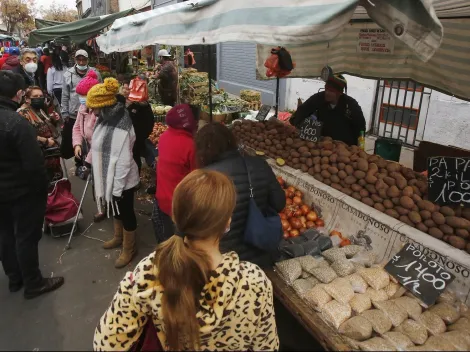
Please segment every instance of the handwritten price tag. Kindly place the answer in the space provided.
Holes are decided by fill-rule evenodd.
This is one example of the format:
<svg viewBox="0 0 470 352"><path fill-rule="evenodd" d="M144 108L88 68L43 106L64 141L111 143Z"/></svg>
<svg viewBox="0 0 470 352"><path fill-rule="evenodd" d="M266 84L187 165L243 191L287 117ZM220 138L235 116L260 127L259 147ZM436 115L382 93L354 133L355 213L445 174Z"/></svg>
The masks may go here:
<svg viewBox="0 0 470 352"><path fill-rule="evenodd" d="M402 285L413 293L417 297L422 300L425 304L430 305L434 304L437 298L455 278L455 276L444 270L440 265L424 254L416 247L409 243L387 263L384 269L397 279Z"/></svg>
<svg viewBox="0 0 470 352"><path fill-rule="evenodd" d="M302 124L300 130L300 138L306 140L314 142L317 142L320 137L321 137L322 127L323 126L322 122L317 120L316 116L312 115L312 116L306 119L305 120Z"/></svg>

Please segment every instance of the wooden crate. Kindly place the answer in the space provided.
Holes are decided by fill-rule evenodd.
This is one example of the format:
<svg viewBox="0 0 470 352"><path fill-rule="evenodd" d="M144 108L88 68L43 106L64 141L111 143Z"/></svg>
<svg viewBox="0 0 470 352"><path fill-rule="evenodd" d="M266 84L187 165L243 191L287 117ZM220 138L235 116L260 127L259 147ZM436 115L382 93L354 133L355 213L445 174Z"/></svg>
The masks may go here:
<svg viewBox="0 0 470 352"><path fill-rule="evenodd" d="M254 101L252 102L247 102L248 104L248 109L254 111L259 111L261 107L261 102L259 101Z"/></svg>

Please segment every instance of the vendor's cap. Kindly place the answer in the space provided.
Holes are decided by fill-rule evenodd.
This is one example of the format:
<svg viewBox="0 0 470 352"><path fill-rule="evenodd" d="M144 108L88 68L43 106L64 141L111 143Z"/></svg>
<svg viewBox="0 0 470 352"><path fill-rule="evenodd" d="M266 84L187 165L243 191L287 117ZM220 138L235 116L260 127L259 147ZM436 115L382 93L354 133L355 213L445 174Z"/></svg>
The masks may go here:
<svg viewBox="0 0 470 352"><path fill-rule="evenodd" d="M119 89L119 85L118 81L114 78L110 77L105 79L104 83L95 85L89 90L87 95L86 106L89 108L102 108L115 105L117 101L116 95Z"/></svg>
<svg viewBox="0 0 470 352"><path fill-rule="evenodd" d="M331 75L328 79L325 85L325 88L334 90L338 92L342 93L347 86L347 82L343 75Z"/></svg>
<svg viewBox="0 0 470 352"><path fill-rule="evenodd" d="M79 56L85 56L83 57L87 58L89 57L87 52L85 50L81 49L79 50L77 50L75 54L75 58L77 58Z"/></svg>
<svg viewBox="0 0 470 352"><path fill-rule="evenodd" d="M158 57L171 57L171 56L167 50L165 49L163 49L158 52Z"/></svg>

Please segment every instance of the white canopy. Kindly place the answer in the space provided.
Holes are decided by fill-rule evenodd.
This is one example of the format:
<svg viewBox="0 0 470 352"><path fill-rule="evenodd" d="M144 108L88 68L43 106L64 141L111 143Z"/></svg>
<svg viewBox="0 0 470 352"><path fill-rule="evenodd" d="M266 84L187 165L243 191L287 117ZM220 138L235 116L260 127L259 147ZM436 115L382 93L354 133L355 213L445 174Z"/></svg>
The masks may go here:
<svg viewBox="0 0 470 352"><path fill-rule="evenodd" d="M429 60L440 46L443 34L442 27L434 11L431 0L415 0L409 1L393 0L253 0L194 0L164 7L116 20L109 31L96 39L101 50L106 53L130 51L154 44L186 45L207 44L230 41L247 42L270 45L295 46L330 40L337 36L350 21L358 5L364 5L368 16L392 35L405 43L423 61Z"/></svg>

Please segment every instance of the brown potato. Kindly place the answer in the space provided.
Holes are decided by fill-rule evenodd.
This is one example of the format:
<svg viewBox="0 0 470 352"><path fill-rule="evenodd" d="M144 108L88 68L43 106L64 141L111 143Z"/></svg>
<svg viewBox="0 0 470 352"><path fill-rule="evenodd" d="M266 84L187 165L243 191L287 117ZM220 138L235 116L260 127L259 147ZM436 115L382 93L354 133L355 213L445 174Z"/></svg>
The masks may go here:
<svg viewBox="0 0 470 352"><path fill-rule="evenodd" d="M304 153L309 151L309 148L305 146L301 146L303 147L298 148L298 152L300 153Z"/></svg>
<svg viewBox="0 0 470 352"><path fill-rule="evenodd" d="M378 190L384 189L384 190L388 189L388 185L383 181L384 180L378 179L374 176L371 177L374 177L376 181L375 184L375 188ZM368 181L373 181L373 179L369 178L370 173L366 178L366 181L370 183L373 183Z"/></svg>
<svg viewBox="0 0 470 352"><path fill-rule="evenodd" d="M443 225L439 225L439 229L446 235L452 235L454 233L454 229L450 226L446 224L441 224Z"/></svg>
<svg viewBox="0 0 470 352"><path fill-rule="evenodd" d="M401 177L397 177L399 178L396 178L396 184L399 189L402 190L407 186L407 182L405 178Z"/></svg>
<svg viewBox="0 0 470 352"><path fill-rule="evenodd" d="M432 202L425 200L423 200L417 203L418 207L422 210L426 210L432 213L433 212L435 211L435 206Z"/></svg>
<svg viewBox="0 0 470 352"><path fill-rule="evenodd" d="M454 216L448 216L444 219L446 219L446 224L447 224L455 228L466 229L470 229L470 221L463 218L461 218ZM442 207L441 209L441 214L442 212Z"/></svg>
<svg viewBox="0 0 470 352"><path fill-rule="evenodd" d="M321 164L321 169L324 170L328 170L329 166L330 168L329 164Z"/></svg>
<svg viewBox="0 0 470 352"><path fill-rule="evenodd" d="M330 179L331 175L327 170L323 170L321 173L322 177L325 179Z"/></svg>
<svg viewBox="0 0 470 352"><path fill-rule="evenodd" d="M394 207L394 205L392 201L388 199L385 199L383 202L385 208L388 209L393 209Z"/></svg>
<svg viewBox="0 0 470 352"><path fill-rule="evenodd" d="M323 158L322 156L321 163L322 164L329 164L329 158L325 156Z"/></svg>
<svg viewBox="0 0 470 352"><path fill-rule="evenodd" d="M366 174L365 172L359 170L355 170L357 171L354 171L353 175L358 179L362 179L365 178Z"/></svg>
<svg viewBox="0 0 470 352"><path fill-rule="evenodd" d="M334 153L330 150L326 150L325 149L321 150L321 156L324 157L329 157Z"/></svg>
<svg viewBox="0 0 470 352"><path fill-rule="evenodd" d="M341 180L338 175L333 175L335 174L331 175L330 179L332 182L333 183L337 183L339 184Z"/></svg>
<svg viewBox="0 0 470 352"><path fill-rule="evenodd" d="M454 247L460 249L465 249L467 244L467 243L464 239L457 236L450 236L449 239L449 243Z"/></svg>
<svg viewBox="0 0 470 352"><path fill-rule="evenodd" d="M327 185L331 185L331 180L329 179L325 179L324 178L323 183Z"/></svg>
<svg viewBox="0 0 470 352"><path fill-rule="evenodd" d="M410 197L406 196L402 196L400 199L400 202L401 206L407 209L413 209L414 203L412 199Z"/></svg>
<svg viewBox="0 0 470 352"><path fill-rule="evenodd" d="M408 218L409 217L405 215L401 215L399 218L399 220L412 227L414 227L415 226L413 222L410 222L412 221Z"/></svg>
<svg viewBox="0 0 470 352"><path fill-rule="evenodd" d="M374 205L374 203L372 199L367 197L364 198L363 197L361 201L365 204L371 207L375 206Z"/></svg>
<svg viewBox="0 0 470 352"><path fill-rule="evenodd" d="M400 192L396 186L394 185L393 185L387 189L387 195L391 198L399 197L400 196Z"/></svg>
<svg viewBox="0 0 470 352"><path fill-rule="evenodd" d="M316 157L320 157L321 153L320 150L316 149L312 149L314 150L310 150L310 151L312 155L312 156Z"/></svg>
<svg viewBox="0 0 470 352"><path fill-rule="evenodd" d="M415 194L414 193L411 197L415 203L422 201L422 199L419 195Z"/></svg>
<svg viewBox="0 0 470 352"><path fill-rule="evenodd" d="M338 163L338 169L340 170L344 170L346 165L347 164L342 163Z"/></svg>
<svg viewBox="0 0 470 352"><path fill-rule="evenodd" d="M388 185L391 186L395 186L396 184L396 180L393 178L388 176L384 178L384 182Z"/></svg>
<svg viewBox="0 0 470 352"><path fill-rule="evenodd" d="M428 219L423 222L428 228L437 227L436 223L431 219Z"/></svg>
<svg viewBox="0 0 470 352"><path fill-rule="evenodd" d="M339 155L339 157L337 159L338 162L342 163L349 164L351 160L349 159L351 158L341 155Z"/></svg>
<svg viewBox="0 0 470 352"><path fill-rule="evenodd" d="M314 167L315 173L319 173L317 174L321 173L322 169L321 170L321 165L319 164L318 164L314 165Z"/></svg>
<svg viewBox="0 0 470 352"><path fill-rule="evenodd" d="M441 225L446 223L446 218L441 213L437 212L433 212L432 215L432 219L437 225Z"/></svg>
<svg viewBox="0 0 470 352"><path fill-rule="evenodd" d="M341 156L346 157L350 157L351 155L351 153L345 148L339 148L338 151L338 155Z"/></svg>
<svg viewBox="0 0 470 352"><path fill-rule="evenodd" d="M390 162L386 167L387 171L390 172L396 172L400 171L401 167L401 165L397 163L393 162Z"/></svg>
<svg viewBox="0 0 470 352"><path fill-rule="evenodd" d="M408 215L409 219L415 224L421 223L422 219L419 213L415 211L411 211Z"/></svg>
<svg viewBox="0 0 470 352"><path fill-rule="evenodd" d="M462 217L468 220L470 220L470 208L464 208L462 211Z"/></svg>
<svg viewBox="0 0 470 352"><path fill-rule="evenodd" d="M395 209L400 215L408 215L410 211L410 210L407 209L400 206L396 206Z"/></svg>
<svg viewBox="0 0 470 352"><path fill-rule="evenodd" d="M385 214L386 214L396 219L399 219L400 216L396 210L392 209L387 209L385 210Z"/></svg>
<svg viewBox="0 0 470 352"><path fill-rule="evenodd" d="M442 239L444 236L443 232L438 228L434 227L430 228L429 229L428 234L438 239Z"/></svg>
<svg viewBox="0 0 470 352"><path fill-rule="evenodd" d="M381 197L376 194L371 194L370 198L376 203L383 203L383 199Z"/></svg>
<svg viewBox="0 0 470 352"><path fill-rule="evenodd" d="M301 169L303 172L307 172L309 168L308 167L306 164L301 164Z"/></svg>
<svg viewBox="0 0 470 352"><path fill-rule="evenodd" d="M375 185L378 181L377 177L374 176L370 174L367 174L365 178L365 179L367 183Z"/></svg>
<svg viewBox="0 0 470 352"><path fill-rule="evenodd" d="M332 181L331 186L331 187L337 190L342 191L342 186L340 184L334 183Z"/></svg>
<svg viewBox="0 0 470 352"><path fill-rule="evenodd" d="M365 187L367 185L366 181L363 179L361 179L357 182L360 186Z"/></svg>
<svg viewBox="0 0 470 352"><path fill-rule="evenodd" d="M470 237L470 234L468 230L464 229L456 229L455 232L456 235L462 238L467 239Z"/></svg>
<svg viewBox="0 0 470 352"><path fill-rule="evenodd" d="M362 188L359 192L362 198L368 198L369 196L369 192L367 190L363 189Z"/></svg>
<svg viewBox="0 0 470 352"><path fill-rule="evenodd" d="M355 192L360 192L362 188L360 185L356 184L352 184L351 187L351 189Z"/></svg>
<svg viewBox="0 0 470 352"><path fill-rule="evenodd" d="M320 173L315 173L314 176L315 179L321 182L323 182L323 178Z"/></svg>
<svg viewBox="0 0 470 352"><path fill-rule="evenodd" d="M373 194L377 194L377 190L376 190L374 185L368 184L367 183L364 187L369 191L369 193Z"/></svg>
<svg viewBox="0 0 470 352"><path fill-rule="evenodd" d="M294 142L292 138L287 138L286 140L286 144L290 146L290 144L291 146Z"/></svg>
<svg viewBox="0 0 470 352"><path fill-rule="evenodd" d="M332 163L336 163L337 161L338 155L336 154L332 154L330 157L330 162Z"/></svg>
<svg viewBox="0 0 470 352"><path fill-rule="evenodd" d="M378 193L381 198L386 199L388 198L387 194L387 190L385 189L378 189Z"/></svg>
<svg viewBox="0 0 470 352"><path fill-rule="evenodd" d="M431 219L432 213L430 211L426 210L422 210L419 212L423 220L426 220Z"/></svg>
<svg viewBox="0 0 470 352"><path fill-rule="evenodd" d="M349 176L344 179L344 180L346 184L351 185L357 182L357 179L353 176Z"/></svg>
<svg viewBox="0 0 470 352"><path fill-rule="evenodd" d="M340 170L338 173L338 177L339 175L340 179L344 179L343 180L347 178L348 177L347 173L343 170Z"/></svg>
<svg viewBox="0 0 470 352"><path fill-rule="evenodd" d="M308 173L312 176L314 176L315 172L313 167L311 167L308 169Z"/></svg>
<svg viewBox="0 0 470 352"><path fill-rule="evenodd" d="M345 171L346 171L348 175L353 175L354 171L353 167L350 165L346 165L345 167Z"/></svg>
<svg viewBox="0 0 470 352"><path fill-rule="evenodd" d="M305 164L306 162L306 164L309 168L313 166L313 162L312 158L307 158Z"/></svg>
<svg viewBox="0 0 470 352"><path fill-rule="evenodd" d="M347 188L343 187L342 190L342 192L349 196L351 196L353 192L350 188Z"/></svg>
<svg viewBox="0 0 470 352"><path fill-rule="evenodd" d="M312 156L310 152L303 152L305 153L301 153L302 157L308 158Z"/></svg>
<svg viewBox="0 0 470 352"><path fill-rule="evenodd" d="M360 201L362 199L361 195L357 192L353 192L352 195L353 198Z"/></svg>
<svg viewBox="0 0 470 352"><path fill-rule="evenodd" d="M367 173L367 172L369 169L369 165L368 161L362 158L358 158L357 161L357 166L358 170L362 171Z"/></svg>
<svg viewBox="0 0 470 352"><path fill-rule="evenodd" d="M406 186L403 190L402 192L404 196L412 197L413 193L413 191L412 187L408 186Z"/></svg>
<svg viewBox="0 0 470 352"><path fill-rule="evenodd" d="M350 158L351 162L356 162L359 158L359 156L355 154L351 155ZM357 163L356 164L357 166Z"/></svg>
<svg viewBox="0 0 470 352"><path fill-rule="evenodd" d="M448 206L443 206L440 208L440 212L445 216L455 216L455 213L453 209Z"/></svg>
<svg viewBox="0 0 470 352"><path fill-rule="evenodd" d="M316 164L320 164L321 162L321 157L317 156L315 157L313 157L313 163Z"/></svg>
<svg viewBox="0 0 470 352"><path fill-rule="evenodd" d="M429 229L427 226L422 223L418 223L417 225L416 223L416 228L421 231L425 233L427 233Z"/></svg>
<svg viewBox="0 0 470 352"><path fill-rule="evenodd" d="M375 209L381 212L385 212L385 208L383 204L381 203L375 203L374 206Z"/></svg>
<svg viewBox="0 0 470 352"><path fill-rule="evenodd" d="M337 174L339 170L335 167L329 167L328 170L331 174Z"/></svg>

